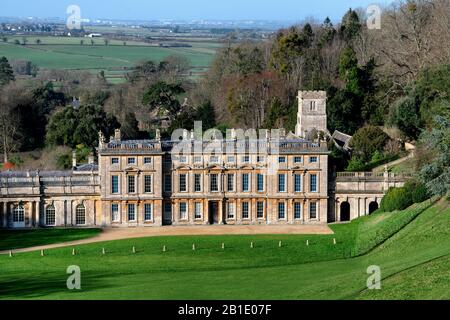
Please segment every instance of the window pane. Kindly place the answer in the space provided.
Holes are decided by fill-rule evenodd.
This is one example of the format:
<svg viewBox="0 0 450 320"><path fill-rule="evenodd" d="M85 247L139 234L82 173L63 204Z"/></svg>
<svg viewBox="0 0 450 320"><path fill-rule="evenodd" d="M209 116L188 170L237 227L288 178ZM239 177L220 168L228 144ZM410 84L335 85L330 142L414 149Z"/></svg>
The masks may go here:
<svg viewBox="0 0 450 320"><path fill-rule="evenodd" d="M317 204L316 202L312 202L311 204L310 202L310 219L317 219Z"/></svg>
<svg viewBox="0 0 450 320"><path fill-rule="evenodd" d="M185 220L187 220L188 215L187 210L187 203L185 202L181 202L180 205L180 219Z"/></svg>
<svg viewBox="0 0 450 320"><path fill-rule="evenodd" d="M153 211L152 204L145 204L144 207L144 217L145 221L149 221L153 220Z"/></svg>
<svg viewBox="0 0 450 320"><path fill-rule="evenodd" d="M112 176L111 187L111 193L114 194L118 194L119 192L119 176Z"/></svg>
<svg viewBox="0 0 450 320"><path fill-rule="evenodd" d="M243 202L242 205L242 218L244 219L248 219L249 217L249 203L247 202Z"/></svg>
<svg viewBox="0 0 450 320"><path fill-rule="evenodd" d="M128 176L128 193L134 193L136 192L135 183L135 176L131 175L132 176Z"/></svg>
<svg viewBox="0 0 450 320"><path fill-rule="evenodd" d="M242 175L243 181L243 190L244 192L248 192L249 190L249 174L244 174Z"/></svg>
<svg viewBox="0 0 450 320"><path fill-rule="evenodd" d="M75 219L76 225L85 225L86 223L86 211L84 206L82 205L78 205L76 209L76 215Z"/></svg>
<svg viewBox="0 0 450 320"><path fill-rule="evenodd" d="M213 163L218 163L219 161L219 157L217 156L211 156L210 158L210 162Z"/></svg>
<svg viewBox="0 0 450 320"><path fill-rule="evenodd" d="M201 189L201 174L195 174L194 176L194 180L195 192L199 192L203 191Z"/></svg>
<svg viewBox="0 0 450 320"><path fill-rule="evenodd" d="M48 226L55 226L56 222L56 216L55 207L51 206L48 206L46 209L46 216L45 214L46 224Z"/></svg>
<svg viewBox="0 0 450 320"><path fill-rule="evenodd" d="M281 219L285 219L285 203L279 203L278 206L278 218Z"/></svg>
<svg viewBox="0 0 450 320"><path fill-rule="evenodd" d="M257 218L260 219L264 218L264 202L257 202Z"/></svg>
<svg viewBox="0 0 450 320"><path fill-rule="evenodd" d="M211 174L210 177L210 190L211 192L215 192L219 191L218 184L218 175L216 174Z"/></svg>
<svg viewBox="0 0 450 320"><path fill-rule="evenodd" d="M147 193L151 193L152 191L152 177L151 175L148 175L144 176L144 192Z"/></svg>
<svg viewBox="0 0 450 320"><path fill-rule="evenodd" d="M286 185L285 181L286 179L286 175L284 174L280 174L278 175L279 183L279 192L286 192Z"/></svg>
<svg viewBox="0 0 450 320"><path fill-rule="evenodd" d="M317 176L316 174L312 174L311 176L310 174L310 192L317 192Z"/></svg>
<svg viewBox="0 0 450 320"><path fill-rule="evenodd" d="M198 202L196 202L195 205L195 219L201 219L202 217L202 204Z"/></svg>
<svg viewBox="0 0 450 320"><path fill-rule="evenodd" d="M185 192L187 191L187 187L186 183L187 179L187 175L185 174L180 174L179 177L179 191L181 192Z"/></svg>
<svg viewBox="0 0 450 320"><path fill-rule="evenodd" d="M135 221L136 219L136 211L135 204L128 204L128 221Z"/></svg>
<svg viewBox="0 0 450 320"><path fill-rule="evenodd" d="M301 219L301 203L296 202L295 204L294 202L294 219Z"/></svg>
<svg viewBox="0 0 450 320"><path fill-rule="evenodd" d="M294 177L294 184L295 192L301 192L301 175L299 174L295 174Z"/></svg>
<svg viewBox="0 0 450 320"><path fill-rule="evenodd" d="M260 192L264 191L264 175L262 174L258 174L257 178L258 190Z"/></svg>
<svg viewBox="0 0 450 320"><path fill-rule="evenodd" d="M235 204L233 203L228 203L228 219L234 219L235 217Z"/></svg>
<svg viewBox="0 0 450 320"><path fill-rule="evenodd" d="M111 218L113 222L118 222L120 220L119 215L119 208L118 204L112 204L111 207Z"/></svg>
<svg viewBox="0 0 450 320"><path fill-rule="evenodd" d="M235 191L234 190L234 174L228 174L227 177L227 188L229 192Z"/></svg>

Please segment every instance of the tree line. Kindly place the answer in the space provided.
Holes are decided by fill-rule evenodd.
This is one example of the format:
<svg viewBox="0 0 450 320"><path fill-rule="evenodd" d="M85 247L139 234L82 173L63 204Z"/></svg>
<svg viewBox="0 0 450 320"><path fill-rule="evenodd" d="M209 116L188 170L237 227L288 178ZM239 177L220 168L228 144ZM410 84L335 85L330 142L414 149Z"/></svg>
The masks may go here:
<svg viewBox="0 0 450 320"><path fill-rule="evenodd" d="M269 41L228 43L218 51L206 76L198 82L185 77L189 67L189 60L175 56L169 57L160 62L143 61L127 74L126 83L115 85L108 84L103 73L95 75L80 71L46 70L39 72L32 87L15 81L14 72L5 57L0 60L0 146L5 156L14 151L24 151L51 145L94 148L99 129L107 136L120 126L125 138L151 138L155 128L162 128L164 136L169 136L172 130L180 127L191 129L195 120L202 120L204 129L215 127L223 130L229 127L254 128L286 128L293 131L296 123L297 103L297 90L326 90L328 124L330 132L337 130L354 136L351 159L330 144L333 160L339 169L365 170L369 166L382 163L401 153L401 141L417 141L419 160L418 167L424 180L449 182L448 161L443 146L448 147L448 118L450 86L450 7L447 0L411 0L397 2L383 10L380 30L368 30L364 11L350 9L336 26L328 18L321 22L311 21L280 30ZM80 106L72 106L73 97L80 100Z"/></svg>

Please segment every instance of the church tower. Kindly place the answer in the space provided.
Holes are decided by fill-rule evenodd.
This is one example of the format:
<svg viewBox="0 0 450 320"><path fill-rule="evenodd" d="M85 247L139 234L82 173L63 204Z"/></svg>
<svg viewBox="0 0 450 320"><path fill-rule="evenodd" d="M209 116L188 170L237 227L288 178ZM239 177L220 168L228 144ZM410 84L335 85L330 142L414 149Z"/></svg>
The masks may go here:
<svg viewBox="0 0 450 320"><path fill-rule="evenodd" d="M327 122L326 103L327 97L325 91L299 91L298 98L298 110L296 130L295 134L300 137L306 138L307 134L312 130L315 129L319 131L327 132Z"/></svg>

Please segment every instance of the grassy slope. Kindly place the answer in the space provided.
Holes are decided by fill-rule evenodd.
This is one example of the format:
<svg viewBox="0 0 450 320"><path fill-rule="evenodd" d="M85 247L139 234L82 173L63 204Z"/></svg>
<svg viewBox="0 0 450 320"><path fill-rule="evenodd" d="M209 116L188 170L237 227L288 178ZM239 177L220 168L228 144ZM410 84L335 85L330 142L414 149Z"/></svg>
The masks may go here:
<svg viewBox="0 0 450 320"><path fill-rule="evenodd" d="M345 225L332 226L337 235L332 236L230 236L208 237L166 237L128 240L82 246L77 256L71 256L69 248L52 250L43 258L37 253L20 254L13 258L0 256L0 298L89 299L286 299L345 299L386 297L397 298L408 297L393 289L396 278L407 268L414 268L432 259L450 254L449 239L450 211L446 202L425 211L405 228L367 255L349 259L342 259L355 252L359 231L366 230L361 224L370 223L376 227L375 219L395 225L406 215L410 215L411 209L404 212L387 215L382 219L377 215ZM374 264L381 266L383 278L389 278L383 284L383 291L375 293L364 291L367 277L367 267ZM70 292L65 288L66 268L72 264L80 265L82 272L82 291ZM130 250L134 244L139 252L134 256ZM425 292L414 298L427 298L431 295ZM160 249L165 243L170 251L162 253ZM105 257L100 254L103 246L109 251ZM226 242L226 250L220 250L220 242ZM337 237L338 245L332 246L332 237ZM192 252L191 246L194 241L199 249ZM255 249L249 248L250 241L255 241ZM283 248L278 248L278 240L283 240ZM308 247L304 244L307 238L312 244Z"/></svg>
<svg viewBox="0 0 450 320"><path fill-rule="evenodd" d="M99 229L41 229L37 230L24 230L18 231L0 230L0 251L31 247L36 246L79 240L92 237L97 235L102 231Z"/></svg>

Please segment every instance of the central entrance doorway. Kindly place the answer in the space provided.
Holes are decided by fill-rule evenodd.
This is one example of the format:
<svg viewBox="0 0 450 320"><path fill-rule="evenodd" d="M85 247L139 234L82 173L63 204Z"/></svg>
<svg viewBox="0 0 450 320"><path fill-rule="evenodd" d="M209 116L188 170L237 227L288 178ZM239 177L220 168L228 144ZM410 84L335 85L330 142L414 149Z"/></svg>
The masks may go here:
<svg viewBox="0 0 450 320"><path fill-rule="evenodd" d="M211 225L220 223L219 222L219 202L217 201L213 201L209 202L209 222Z"/></svg>

